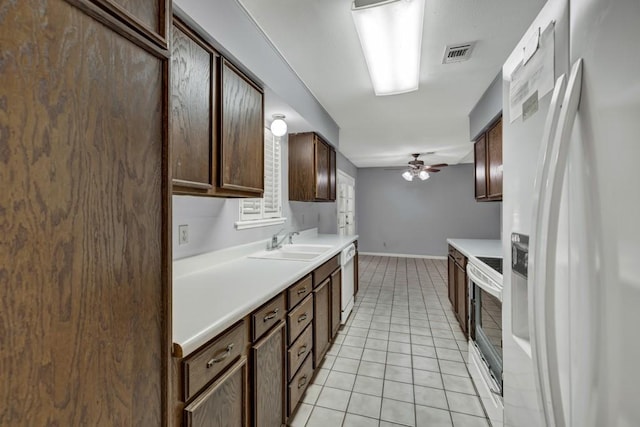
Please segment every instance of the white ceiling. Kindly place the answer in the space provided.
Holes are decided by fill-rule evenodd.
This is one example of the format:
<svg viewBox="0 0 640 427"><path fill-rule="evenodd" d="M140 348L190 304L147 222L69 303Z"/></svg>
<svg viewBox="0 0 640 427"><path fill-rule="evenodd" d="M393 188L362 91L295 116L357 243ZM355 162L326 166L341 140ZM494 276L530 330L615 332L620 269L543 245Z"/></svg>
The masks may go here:
<svg viewBox="0 0 640 427"><path fill-rule="evenodd" d="M358 167L401 166L410 160L410 153L437 151L434 155L424 156L425 164L445 162L451 164L472 160L468 120L468 114L501 68L503 63L545 2L541 0L427 0L423 34L420 87L417 92L383 97L375 97L350 12L351 0L239 0L294 70L340 127L339 150ZM442 59L446 45L477 40L470 61L443 66ZM274 108L266 104L267 115Z"/></svg>

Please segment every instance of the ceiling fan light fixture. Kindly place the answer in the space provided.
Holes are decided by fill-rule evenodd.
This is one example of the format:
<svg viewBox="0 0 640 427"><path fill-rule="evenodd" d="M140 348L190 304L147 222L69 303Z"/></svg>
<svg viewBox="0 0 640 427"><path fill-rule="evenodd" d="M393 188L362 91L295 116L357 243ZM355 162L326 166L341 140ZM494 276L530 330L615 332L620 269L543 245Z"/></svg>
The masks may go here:
<svg viewBox="0 0 640 427"><path fill-rule="evenodd" d="M270 129L273 135L277 137L284 136L287 132L287 124L284 119L285 119L285 115L281 114L275 114L271 117L274 119L271 124Z"/></svg>
<svg viewBox="0 0 640 427"><path fill-rule="evenodd" d="M374 89L375 94L379 96L399 94L417 90L419 85L421 48L424 16L425 0L386 0L375 2L358 2L357 0L352 3L352 16L362 48Z"/></svg>
<svg viewBox="0 0 640 427"><path fill-rule="evenodd" d="M418 175L420 179L424 181L424 180L428 179L430 175L429 174L427 171L423 170L421 170Z"/></svg>
<svg viewBox="0 0 640 427"><path fill-rule="evenodd" d="M413 174L411 171L407 170L402 173L402 177L407 181L412 181L413 179Z"/></svg>

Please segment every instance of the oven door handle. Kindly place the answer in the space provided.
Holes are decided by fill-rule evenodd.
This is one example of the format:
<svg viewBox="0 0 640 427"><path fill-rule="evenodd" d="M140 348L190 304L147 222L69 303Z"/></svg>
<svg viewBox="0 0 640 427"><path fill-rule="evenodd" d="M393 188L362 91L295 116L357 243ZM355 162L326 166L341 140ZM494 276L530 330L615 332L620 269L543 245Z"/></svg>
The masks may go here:
<svg viewBox="0 0 640 427"><path fill-rule="evenodd" d="M502 301L501 293L502 289L491 282L480 278L479 276L475 274L474 267L472 267L472 264L467 264L467 274L469 277L469 281L474 283L478 286L492 295Z"/></svg>

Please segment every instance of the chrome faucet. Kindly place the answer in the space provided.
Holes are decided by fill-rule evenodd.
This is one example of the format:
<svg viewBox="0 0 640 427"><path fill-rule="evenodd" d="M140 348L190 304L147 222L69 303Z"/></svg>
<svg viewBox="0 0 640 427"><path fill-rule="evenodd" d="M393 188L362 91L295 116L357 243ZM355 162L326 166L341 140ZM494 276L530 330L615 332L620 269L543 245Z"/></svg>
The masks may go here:
<svg viewBox="0 0 640 427"><path fill-rule="evenodd" d="M293 235L299 235L299 232L295 231L293 232L289 232L279 241L278 237L285 229L283 228L273 235L271 239L270 243L267 247L267 251L268 250L280 249L285 239L289 238L288 239L289 244L293 244Z"/></svg>

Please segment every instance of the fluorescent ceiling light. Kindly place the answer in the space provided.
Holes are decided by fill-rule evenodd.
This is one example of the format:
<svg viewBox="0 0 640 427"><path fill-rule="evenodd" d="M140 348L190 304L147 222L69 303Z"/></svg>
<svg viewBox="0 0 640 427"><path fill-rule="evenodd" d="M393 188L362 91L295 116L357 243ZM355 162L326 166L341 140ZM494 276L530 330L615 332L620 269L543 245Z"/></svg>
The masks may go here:
<svg viewBox="0 0 640 427"><path fill-rule="evenodd" d="M424 14L425 0L389 0L371 4L357 5L358 1L354 1L352 5L352 15L364 54L376 96L399 94L417 90L419 85L421 48Z"/></svg>

